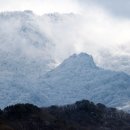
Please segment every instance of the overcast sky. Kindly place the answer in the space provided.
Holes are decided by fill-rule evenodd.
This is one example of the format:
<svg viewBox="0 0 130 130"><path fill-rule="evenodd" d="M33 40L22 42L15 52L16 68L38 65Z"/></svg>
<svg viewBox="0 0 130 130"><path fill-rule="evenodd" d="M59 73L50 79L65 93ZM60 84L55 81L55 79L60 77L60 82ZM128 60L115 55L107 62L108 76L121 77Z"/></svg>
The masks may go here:
<svg viewBox="0 0 130 130"><path fill-rule="evenodd" d="M76 1L78 0L21 0L23 1L19 0L0 0L0 11L5 11L22 10L31 10L38 14L49 13L56 12L65 13L74 12L78 12L77 2Z"/></svg>
<svg viewBox="0 0 130 130"><path fill-rule="evenodd" d="M58 12L63 13L75 12L76 13L81 11L81 8L86 8L86 6L91 5L93 5L98 6L107 10L111 13L116 16L126 17L130 17L130 0L21 0L0 0L0 11L5 11L22 10L31 10L37 14L41 14L40 15L44 13Z"/></svg>
<svg viewBox="0 0 130 130"><path fill-rule="evenodd" d="M101 7L102 8L107 9L105 10L111 11L109 12L116 16L126 17L130 17L130 0L78 0L80 4L85 7L86 4L92 5L96 5Z"/></svg>

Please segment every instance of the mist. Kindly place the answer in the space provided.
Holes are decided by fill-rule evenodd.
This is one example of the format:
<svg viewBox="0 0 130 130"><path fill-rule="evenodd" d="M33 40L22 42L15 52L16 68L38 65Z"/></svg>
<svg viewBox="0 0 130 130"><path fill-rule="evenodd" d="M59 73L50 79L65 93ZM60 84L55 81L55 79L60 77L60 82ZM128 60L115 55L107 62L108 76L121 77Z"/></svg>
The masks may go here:
<svg viewBox="0 0 130 130"><path fill-rule="evenodd" d="M37 103L39 105L43 103L47 104L49 96L46 92L51 91L50 80L46 82L45 77L50 78L48 74L52 72L60 64L67 58L75 53L78 54L82 52L92 55L96 65L102 68L109 69L115 71L122 71L130 74L130 27L130 21L129 17L121 17L117 15L115 16L108 8L104 8L104 6L95 2L88 2L76 0L56 0L55 2L51 0L38 0L38 2L32 0L19 2L15 0L11 0L12 4L10 6L10 0L5 1L1 2L0 9L2 11L0 14L0 84L1 82L0 89L1 89L0 98L2 106L3 107L11 104L23 102ZM110 79L117 75L116 79L120 78L118 84L118 80L114 82L117 86L114 88L122 87L122 83L127 86L126 82L128 75L120 73L115 73L111 78L110 74ZM94 88L97 93L102 92L102 87L105 93L107 88L100 86L101 89ZM110 82L112 85L105 84L112 89L112 94L106 94L112 96L113 94L113 87L113 82ZM65 82L69 80L73 83L66 73L65 75L67 80ZM63 82L63 86L67 87L71 90L69 86L64 83ZM117 90L117 95L118 99L120 99L120 94ZM84 70L88 68L83 69L85 74L89 72ZM58 95L56 90L53 95ZM78 80L74 83L79 83L80 87L80 83ZM64 92L61 87L61 83L59 87L60 87L63 93ZM129 95L127 90L125 96ZM120 90L122 96L122 91L125 87ZM93 78L93 73L89 75ZM97 79L99 79L98 75L101 75L97 73ZM104 78L106 74L100 76ZM97 84L98 80L93 80ZM52 84L53 87L58 86L53 84ZM76 89L74 84L72 88ZM21 3L21 7L17 6ZM86 91L82 92L86 95ZM62 100L58 96L58 100ZM103 97L106 96L103 92ZM43 7L43 3L46 3ZM80 74L80 69L78 69L78 70ZM80 80L86 82L86 80ZM65 95L61 93L63 97ZM129 79L127 83L129 84ZM8 4L10 7L7 7ZM49 97L53 98L52 96ZM55 80L55 74L54 77Z"/></svg>
<svg viewBox="0 0 130 130"><path fill-rule="evenodd" d="M85 52L93 56L95 61L98 66L105 68L119 71L123 71L129 73L130 67L129 69L130 62L129 58L130 54L129 47L130 49L129 41L130 43L130 36L129 38L130 30L130 20L127 18L118 17L114 17L109 11L97 6L90 5L85 7L88 7L86 8L80 8L80 13L78 14L72 14L66 15L60 14L56 16L60 19L55 22L48 22L50 28L46 30L52 30L49 34L51 38L55 45L54 53L55 55L55 59L60 63L66 58L72 54L75 53Z"/></svg>
<svg viewBox="0 0 130 130"><path fill-rule="evenodd" d="M66 58L75 53L85 52L93 56L94 60L98 66L109 69L130 73L130 66L129 68L130 62L130 44L129 46L130 38L129 36L130 32L130 19L125 17L116 17L106 8L104 8L100 5L93 3L86 2L84 6L79 1L71 1L61 2L60 5L65 5L66 8L69 4L69 8L73 7L72 9L67 11L63 9L56 7L58 1L54 4L52 3L54 10L48 10L44 11L48 13L41 15L36 15L34 9L34 12L28 11L18 12L20 11L1 13L0 24L0 30L1 36L0 45L0 49L5 52L9 52L14 55L18 52L19 56L25 57L28 59L33 59L33 61L37 61L37 64L43 65L44 60L46 60L48 64L54 63L56 66L62 62ZM49 1L45 4L49 5L52 1ZM41 9L39 14L43 11ZM56 10L58 13L54 13ZM40 62L42 58L42 63ZM50 13L52 11L53 13Z"/></svg>

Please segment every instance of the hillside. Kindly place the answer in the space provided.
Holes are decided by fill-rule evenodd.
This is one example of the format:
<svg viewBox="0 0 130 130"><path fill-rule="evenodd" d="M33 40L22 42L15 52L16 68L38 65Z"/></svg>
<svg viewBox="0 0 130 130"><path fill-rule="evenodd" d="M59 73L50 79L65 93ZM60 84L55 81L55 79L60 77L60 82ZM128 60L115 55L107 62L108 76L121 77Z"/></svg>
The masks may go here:
<svg viewBox="0 0 130 130"><path fill-rule="evenodd" d="M102 104L98 104L96 105L93 103L86 100L82 100L75 103L75 104L63 106L57 107L59 106L53 106L46 108L39 108L36 106L29 104L19 104L12 106L7 107L2 111L0 113L0 130L51 130L129 130L130 128L130 115L121 111L119 111L114 108L108 108Z"/></svg>
<svg viewBox="0 0 130 130"><path fill-rule="evenodd" d="M59 104L57 105L72 103L78 100L87 99L88 99L97 103L100 102L109 106L116 107L121 107L127 105L129 105L130 95L129 96L130 90L130 76L122 72L117 72L103 69L97 66L96 65L93 60L92 56L89 55L85 53L81 53L79 54L75 54L71 56L63 62L63 63L53 70L44 75L40 80L41 80L40 87L46 95L48 102L50 105L55 104ZM129 107L127 107L127 110L129 110Z"/></svg>

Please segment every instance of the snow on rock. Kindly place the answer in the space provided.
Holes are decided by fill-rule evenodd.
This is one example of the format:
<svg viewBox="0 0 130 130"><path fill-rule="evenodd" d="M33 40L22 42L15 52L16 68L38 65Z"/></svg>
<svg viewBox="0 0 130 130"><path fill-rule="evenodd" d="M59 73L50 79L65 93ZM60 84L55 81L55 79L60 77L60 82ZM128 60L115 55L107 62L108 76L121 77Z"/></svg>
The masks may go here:
<svg viewBox="0 0 130 130"><path fill-rule="evenodd" d="M122 106L122 105L130 100L130 76L122 72L116 72L102 69L96 66L93 60L92 56L89 55L84 53L82 53L78 55L75 54L71 56L67 59L60 65L52 71L47 73L45 76L41 77L41 83L40 87L42 88L48 98L48 101L49 105L55 104L59 104L57 105L72 103L78 100L84 99L88 99L98 103L98 102L103 103L109 106L116 107Z"/></svg>
<svg viewBox="0 0 130 130"><path fill-rule="evenodd" d="M0 13L0 107L3 107L12 104L21 102L25 102L36 103L40 105L44 102L42 98L46 99L44 95L39 93L39 89L36 86L39 76L44 74L48 71L52 69L53 64L55 63L51 53L50 53L53 46L53 43L48 37L41 29L38 22L39 17L34 15L32 12L28 11L21 12L15 11L17 12L8 12Z"/></svg>

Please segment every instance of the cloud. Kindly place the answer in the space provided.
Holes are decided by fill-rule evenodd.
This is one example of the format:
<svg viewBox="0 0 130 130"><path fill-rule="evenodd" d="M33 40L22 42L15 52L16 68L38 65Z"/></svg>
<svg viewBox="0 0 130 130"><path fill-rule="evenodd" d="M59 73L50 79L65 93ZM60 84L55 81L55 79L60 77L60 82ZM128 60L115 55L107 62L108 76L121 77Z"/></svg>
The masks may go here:
<svg viewBox="0 0 130 130"><path fill-rule="evenodd" d="M110 11L113 15L117 16L130 17L130 1L128 0L123 1L121 0L102 0L98 1L100 0L27 0L29 1L25 0L20 1L16 0L3 0L5 1L0 0L0 11L12 11L16 10L20 11L27 10L31 10L35 12L37 14L49 13L56 12L65 13L74 12L76 13L80 11L79 9L82 9L79 7L85 8L85 9L89 6L99 6Z"/></svg>
<svg viewBox="0 0 130 130"><path fill-rule="evenodd" d="M0 0L0 11L12 11L16 10L20 11L27 10L31 10L35 12L37 14L43 15L41 14L46 13L59 12L63 13L74 12L78 12L78 6L75 2L75 0L24 0L20 1L16 0L6 0L2 1Z"/></svg>
<svg viewBox="0 0 130 130"><path fill-rule="evenodd" d="M52 48L50 52L54 59L60 63L66 58L72 54L75 53L85 52L93 55L95 62L100 66L116 70L121 70L126 71L130 70L130 60L129 62L130 53L129 49L130 47L129 42L130 44L130 36L129 38L130 30L130 19L123 17L115 17L112 12L95 1L91 2L89 0L85 1L81 0L82 1L74 0L54 0L56 1L48 0L37 0L39 1L31 0L27 1L23 0L21 4L17 1L12 0L8 1L1 1L0 9L4 8L8 6L11 1L12 3L9 8L13 10L16 9L22 10L25 9L31 9L38 14L43 14L40 12L61 12L50 15L33 16L33 23L31 23L34 28L40 30L44 39L44 35L50 40L49 42L53 44L55 48ZM34 57L37 55L41 58L43 53L42 48L37 48L30 46L26 43L29 41L25 39L24 44L21 45L24 53L30 56ZM7 32L7 36L13 38L12 34L13 34L12 30L17 30L15 25L19 27L23 24L20 19L20 24L16 17L11 22L5 21L8 22L0 25L4 25L2 30ZM36 36L29 35L30 40L34 42L39 41L38 37ZM15 41L19 41L21 37L17 32L13 33L19 38ZM59 14L62 13L67 13L69 12L75 12L75 14ZM123 58L126 57L125 64ZM12 26L14 22L16 24ZM42 39L40 38L40 44ZM9 28L5 30L4 28ZM114 66L119 66L118 68ZM12 46L13 47L16 45Z"/></svg>
<svg viewBox="0 0 130 130"><path fill-rule="evenodd" d="M76 53L85 52L90 54L93 55L95 61L98 65L103 67L106 68L128 72L130 69L129 64L130 66L129 56L130 58L130 53L128 48L130 48L130 36L129 38L130 30L130 20L126 18L118 17L114 17L109 11L104 9L99 6L95 5L88 6L86 5L87 8L80 8L80 14L78 15L66 16L59 16L62 20L59 22L54 23L50 26L52 31L50 36L53 40L56 46L55 54L57 59L61 62L61 61L69 56L73 53ZM123 59L125 56L125 65ZM118 66L120 67L115 67Z"/></svg>
<svg viewBox="0 0 130 130"><path fill-rule="evenodd" d="M79 4L83 7L85 8L87 4L88 5L92 5L99 6L105 9L110 10L108 11L112 13L111 14L117 17L130 17L130 7L129 9L130 5L130 1L128 0L122 1L124 0L113 0L115 1L111 0L78 0Z"/></svg>

